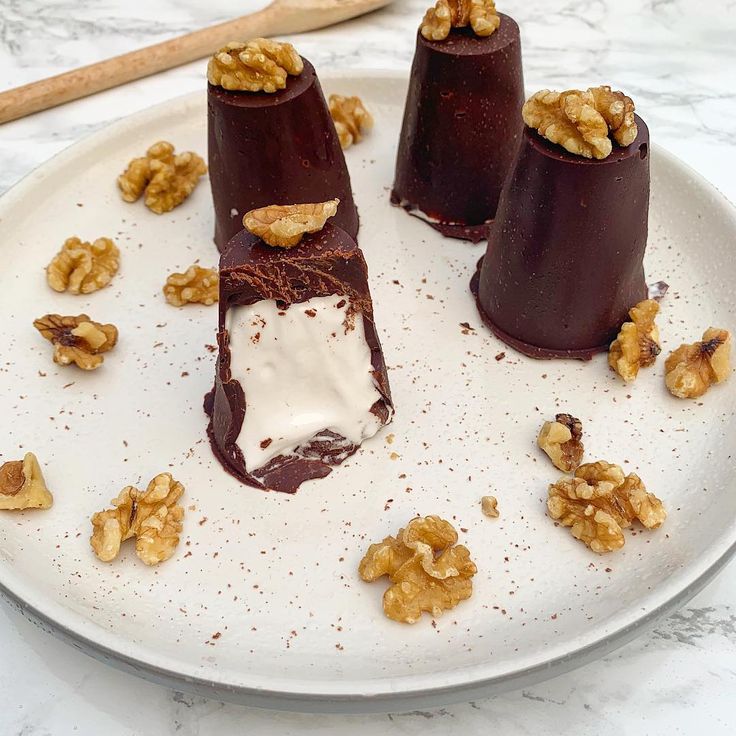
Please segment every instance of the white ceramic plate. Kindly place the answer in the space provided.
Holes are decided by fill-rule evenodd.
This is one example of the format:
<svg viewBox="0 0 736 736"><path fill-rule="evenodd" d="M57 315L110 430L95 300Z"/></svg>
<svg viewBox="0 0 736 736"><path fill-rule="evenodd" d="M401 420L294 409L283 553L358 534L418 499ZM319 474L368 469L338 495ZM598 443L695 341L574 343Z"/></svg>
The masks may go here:
<svg viewBox="0 0 736 736"><path fill-rule="evenodd" d="M734 485L736 378L696 402L674 400L663 385L663 359L627 388L608 371L603 355L590 362L534 362L507 349L482 326L467 286L482 248L445 238L387 202L406 85L399 77L374 72L324 80L326 90L360 95L377 118L373 136L347 152L362 223L361 234L397 411L395 422L325 480L305 484L294 497L242 487L215 463L206 440L202 398L213 381L216 307L171 308L160 295L165 275L193 263L216 264L209 188L203 182L185 205L162 217L121 201L114 180L128 161L160 137L205 154L205 95L187 95L122 121L55 157L0 200L3 264L0 274L3 344L2 461L32 449L41 461L56 502L51 512L0 513L0 589L33 619L89 653L168 685L254 705L310 711L397 710L468 698L531 683L577 666L631 638L638 629L691 597L730 558L736 541L736 495ZM665 351L699 336L708 325L736 328L735 215L726 201L698 176L655 145L652 155L652 194L647 276L671 283L660 321ZM546 488L559 474L534 446L540 423L562 409L583 419L587 457L621 463L664 499L670 516L659 531L628 533L624 550L597 557L545 516ZM385 618L380 607L384 583L361 583L355 570L365 548L417 514L439 514L454 521L479 567L473 598L436 620L401 626ZM187 485L184 538L174 559L155 569L145 568L129 547L112 565L98 562L89 548L90 516L128 483L138 484L167 469ZM87 298L55 294L45 285L44 266L67 236L113 236L122 250L122 269L110 287ZM47 312L82 313L119 325L121 341L100 370L89 374L52 364L50 346L32 328L33 319ZM502 516L494 521L481 515L480 497L496 494Z"/></svg>

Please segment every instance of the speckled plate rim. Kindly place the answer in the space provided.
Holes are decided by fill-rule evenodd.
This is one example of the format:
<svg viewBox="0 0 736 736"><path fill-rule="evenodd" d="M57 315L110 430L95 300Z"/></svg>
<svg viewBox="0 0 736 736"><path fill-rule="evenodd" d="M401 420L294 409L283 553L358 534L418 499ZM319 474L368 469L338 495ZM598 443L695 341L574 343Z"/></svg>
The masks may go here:
<svg viewBox="0 0 736 736"><path fill-rule="evenodd" d="M730 528L713 541L695 563L685 567L641 599L638 608L622 613L603 631L594 629L569 651L551 652L536 661L499 675L489 675L485 664L433 674L354 681L305 681L262 678L228 677L227 670L218 670L220 677L214 680L194 673L173 658L165 657L99 627L61 605L37 595L19 579L0 567L0 593L26 618L48 632L97 659L160 684L205 696L252 706L292 711L350 713L386 712L436 706L490 695L530 685L579 667L625 644L665 615L683 605L715 577L736 552L736 518ZM113 123L56 155L32 172L0 198L0 218L40 183L89 151L105 143L113 144L117 136L130 128L139 127L164 115L187 114L204 106L203 94L195 92L159 104ZM736 211L726 198L699 174L657 145L652 146L653 156L671 173L708 198L720 214L721 225L736 235ZM321 76L323 82L340 81L393 84L403 100L407 77L399 71L350 70Z"/></svg>

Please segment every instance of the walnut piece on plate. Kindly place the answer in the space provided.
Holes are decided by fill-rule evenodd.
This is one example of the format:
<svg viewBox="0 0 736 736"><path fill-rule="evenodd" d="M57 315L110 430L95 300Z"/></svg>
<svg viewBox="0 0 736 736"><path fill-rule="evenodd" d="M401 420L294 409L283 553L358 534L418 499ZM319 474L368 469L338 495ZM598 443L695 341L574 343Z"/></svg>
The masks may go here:
<svg viewBox="0 0 736 736"><path fill-rule="evenodd" d="M327 220L336 214L340 199L333 199L325 202L287 205L271 205L249 211L243 216L243 225L250 232L259 237L266 243L274 247L290 248L298 244L301 240L304 234L319 232L324 226Z"/></svg>
<svg viewBox="0 0 736 736"><path fill-rule="evenodd" d="M120 251L111 239L104 237L96 239L93 243L81 241L79 237L71 237L66 240L60 250L46 267L47 284L57 292L67 291L73 294L87 294L98 290L109 284L118 271L120 262Z"/></svg>
<svg viewBox="0 0 736 736"><path fill-rule="evenodd" d="M555 422L546 421L541 428L537 440L537 444L547 455L555 467L564 472L573 472L581 463L584 451L584 446L582 442L582 422L577 418L565 413L560 413L555 416Z"/></svg>
<svg viewBox="0 0 736 736"><path fill-rule="evenodd" d="M288 75L298 76L303 70L303 61L291 44L264 38L257 38L246 42L232 41L216 52L209 60L207 74L209 83L227 90L272 93L285 88Z"/></svg>
<svg viewBox="0 0 736 736"><path fill-rule="evenodd" d="M500 514L497 507L497 500L495 496L489 495L481 497L481 508L484 515L493 518L498 518Z"/></svg>
<svg viewBox="0 0 736 736"><path fill-rule="evenodd" d="M159 141L150 147L144 157L132 159L125 172L118 177L118 183L123 199L128 202L134 202L145 193L144 201L147 207L157 215L170 211L182 203L193 191L201 177L208 171L203 158L192 152L176 153L173 145L165 141Z"/></svg>
<svg viewBox="0 0 736 736"><path fill-rule="evenodd" d="M152 176L150 168L151 161L156 160L170 164L174 157L174 146L166 141L158 141L149 147L144 156L132 159L124 172L118 177L117 181L123 200L131 203L137 201L143 194Z"/></svg>
<svg viewBox="0 0 736 736"><path fill-rule="evenodd" d="M47 487L39 464L35 454L28 452L21 461L9 461L0 466L0 510L49 509L53 503L53 496Z"/></svg>
<svg viewBox="0 0 736 736"><path fill-rule="evenodd" d="M421 33L424 38L431 41L438 41L445 40L449 35L452 28L471 27L476 36L483 37L490 36L500 25L500 18L496 11L495 0L437 0L436 4L426 11L420 27Z"/></svg>
<svg viewBox="0 0 736 736"><path fill-rule="evenodd" d="M132 486L126 486L112 502L114 508L93 514L91 519L93 530L90 543L97 557L104 562L112 561L118 555L122 542L136 537L136 554L147 565L154 565L171 558L178 544L185 510L178 502L184 491L183 485L172 477L170 473L162 473L153 478L144 492Z"/></svg>
<svg viewBox="0 0 736 736"><path fill-rule="evenodd" d="M731 373L730 355L731 345L731 335L727 330L710 328L704 333L701 341L690 344L683 344L669 355L665 362L665 382L669 391L678 398L696 398L704 395L712 384L725 381Z"/></svg>
<svg viewBox="0 0 736 736"><path fill-rule="evenodd" d="M450 523L436 516L414 518L395 537L389 536L379 543L371 545L359 566L359 574L363 580L371 582L387 574L392 584L383 595L383 606L385 614L391 619L405 623L416 623L424 610L437 617L445 610L453 607L472 594L472 577L478 571L466 547L456 544L457 534Z"/></svg>
<svg viewBox="0 0 736 736"><path fill-rule="evenodd" d="M647 299L634 306L629 312L632 321L624 322L617 337L610 345L608 357L609 367L627 382L633 381L637 376L640 368L652 366L661 351L659 331L654 320L659 311L659 305L655 300Z"/></svg>
<svg viewBox="0 0 736 736"><path fill-rule="evenodd" d="M60 365L68 365L74 363L83 370L93 370L99 367L104 361L103 353L112 349L118 341L118 330L113 324L103 324L93 321L85 314L74 316L64 316L56 314L48 314L35 320L33 324L43 337L54 345L53 361Z"/></svg>
<svg viewBox="0 0 736 736"><path fill-rule="evenodd" d="M332 93L329 98L329 108L338 136L342 148L346 149L355 143L359 143L365 134L372 129L374 121L371 115L366 109L359 97L355 96L346 97Z"/></svg>
<svg viewBox="0 0 736 736"><path fill-rule="evenodd" d="M562 92L542 90L531 96L522 107L522 115L525 125L535 129L542 136L573 154L588 158L604 159L612 152L612 143L609 133L620 146L630 145L638 134L634 113L634 102L621 92L613 91L606 85L585 90L569 90Z"/></svg>
<svg viewBox="0 0 736 736"><path fill-rule="evenodd" d="M190 303L199 303L209 306L217 302L219 298L219 275L217 269L204 268L195 264L189 267L185 273L173 273L167 279L163 291L167 302L173 306L180 307Z"/></svg>
<svg viewBox="0 0 736 736"><path fill-rule="evenodd" d="M583 542L593 551L603 553L619 549L625 542L623 531L637 519L647 530L661 526L666 517L666 512L660 499L648 492L637 474L625 475L621 467L602 461L580 465L573 477L563 477L549 487L547 507L551 518L570 528L573 536Z"/></svg>

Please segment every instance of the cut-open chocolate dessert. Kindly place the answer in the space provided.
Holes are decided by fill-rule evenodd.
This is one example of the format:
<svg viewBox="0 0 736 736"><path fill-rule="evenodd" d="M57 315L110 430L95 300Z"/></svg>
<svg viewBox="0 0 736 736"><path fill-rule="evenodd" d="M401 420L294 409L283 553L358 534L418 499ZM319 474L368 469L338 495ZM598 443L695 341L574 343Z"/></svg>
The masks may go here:
<svg viewBox="0 0 736 736"><path fill-rule="evenodd" d="M208 64L208 149L210 177L215 213L215 243L221 251L242 228L242 219L245 212L277 202L303 203L339 198L342 204L334 222L355 238L358 230L358 215L353 200L350 180L341 146L317 76L311 63L299 55L290 44L256 38L248 43L231 43L216 53Z"/></svg>
<svg viewBox="0 0 736 736"><path fill-rule="evenodd" d="M366 262L354 239L338 226L325 222L337 210L337 201L316 204L271 206L247 213L243 221L247 227L231 240L220 261L219 349L214 390L205 398L205 410L211 416L208 431L213 451L227 471L250 486L293 493L303 481L325 476L392 418L393 408L385 362L374 322Z"/></svg>
<svg viewBox="0 0 736 736"><path fill-rule="evenodd" d="M495 215L500 194L515 157L523 127L520 113L524 98L519 29L512 17L496 13L493 0L438 0L437 5L428 11L418 32L398 151L391 201L425 221L446 236L478 242L486 237L488 224Z"/></svg>
<svg viewBox="0 0 736 736"><path fill-rule="evenodd" d="M635 114L632 99L605 86L584 91L538 92L525 103L523 115L526 126L515 168L504 191L495 220L490 229L488 248L471 283L482 318L497 336L512 347L535 358L564 357L590 359L595 352L607 350L631 307L647 297L643 260L647 241L650 176L649 171L649 136L646 124Z"/></svg>

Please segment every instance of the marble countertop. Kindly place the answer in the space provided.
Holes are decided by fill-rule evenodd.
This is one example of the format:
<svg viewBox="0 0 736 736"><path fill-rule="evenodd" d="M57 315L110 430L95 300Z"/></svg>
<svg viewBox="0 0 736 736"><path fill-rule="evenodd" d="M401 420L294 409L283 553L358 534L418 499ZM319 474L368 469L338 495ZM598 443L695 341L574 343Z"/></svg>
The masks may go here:
<svg viewBox="0 0 736 736"><path fill-rule="evenodd" d="M354 735L487 733L489 727L503 734L591 733L606 734L733 734L736 727L736 565L732 564L687 606L632 643L586 667L531 688L482 701L408 714L352 717L282 714L248 709L173 692L108 668L41 632L5 605L0 605L0 730L2 736L183 734L343 734L349 729ZM529 88L564 88L611 82L634 97L651 130L652 139L675 153L736 201L736 91L732 88L736 73L736 1L709 0L696 6L675 0L503 0L499 8L515 17L522 28L526 79ZM103 0L81 4L70 0L0 0L0 87L5 89L253 10L266 3L186 0ZM165 99L203 87L203 68L200 62L0 127L0 193L48 157L111 121ZM413 32L429 0L408 0L340 27L289 38L320 68L408 68L413 51Z"/></svg>

